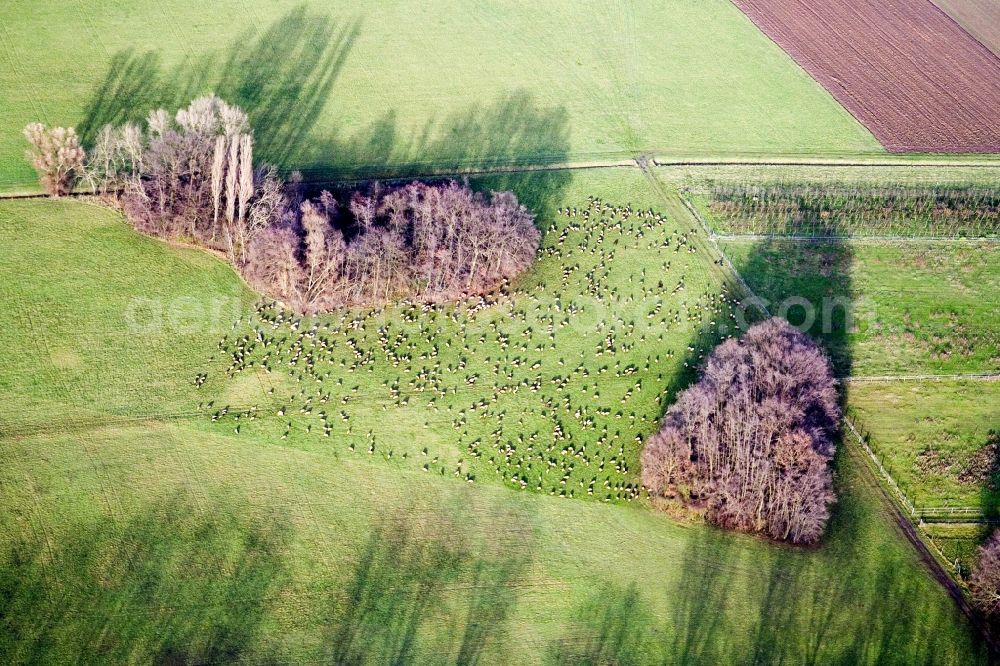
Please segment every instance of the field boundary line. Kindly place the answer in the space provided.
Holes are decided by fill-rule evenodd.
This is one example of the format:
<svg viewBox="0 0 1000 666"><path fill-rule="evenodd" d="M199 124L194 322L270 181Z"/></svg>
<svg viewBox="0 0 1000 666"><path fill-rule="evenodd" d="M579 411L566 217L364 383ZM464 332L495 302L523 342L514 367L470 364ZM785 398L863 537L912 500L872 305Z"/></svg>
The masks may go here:
<svg viewBox="0 0 1000 666"><path fill-rule="evenodd" d="M916 157L911 160L899 158L906 155L887 153L882 154L871 153L869 162L862 159L799 156L787 158L776 156L763 156L759 159L696 158L692 159L652 158L653 166L666 168L677 167L754 167L857 168L875 167L888 168L919 168L923 169L964 167L990 169L1000 168L1000 155L991 158L988 154L978 154L965 159L959 154L943 156L939 159L924 157Z"/></svg>
<svg viewBox="0 0 1000 666"><path fill-rule="evenodd" d="M627 168L637 168L635 161L630 158L613 160L589 160L585 161L498 165L491 167L478 167L467 169L446 169L425 171L406 175L376 175L368 177L360 177L304 179L303 183L309 185L347 186L375 182L390 184L406 183L415 180L456 179L471 177L524 173L568 171ZM34 199L49 198L49 194L39 191L25 191L0 192L0 200L11 199ZM96 196L90 191L75 191L63 196L69 198Z"/></svg>
<svg viewBox="0 0 1000 666"><path fill-rule="evenodd" d="M847 376L841 380L850 383L885 383L911 381L1000 381L1000 373L970 373L968 374L937 374L903 375L859 376Z"/></svg>
<svg viewBox="0 0 1000 666"><path fill-rule="evenodd" d="M878 243L940 243L945 244L964 243L968 244L987 243L1000 243L1000 237L995 236L979 237L947 236L888 236L814 235L750 234L721 234L713 232L715 239L726 242L755 242L775 240L780 241L807 242L825 242Z"/></svg>
<svg viewBox="0 0 1000 666"><path fill-rule="evenodd" d="M748 298L756 302L765 315L770 316L764 301L758 297L745 281L742 276L719 246L705 221L680 193L675 190L672 195L649 168L649 158L645 156L638 156L635 160L635 164L642 172L651 186L660 197L667 208L671 208L674 201L680 202L682 210L695 220L705 234L709 247L710 253L714 253L718 258L710 257L714 266L721 267L724 277L735 281L738 286L742 289Z"/></svg>
<svg viewBox="0 0 1000 666"><path fill-rule="evenodd" d="M683 167L737 167L864 168L917 168L930 170L953 168L1000 169L1000 154L994 160L979 154L968 158L951 155L937 159L923 157L907 160L896 154L870 153L868 162L862 159L797 156L786 158L764 155L760 159L744 158L655 158L646 150L644 159L652 166L660 168ZM412 166L426 165L427 169L404 175L391 174L393 167L382 167L389 173L337 177L335 168L329 169L334 176L327 178L308 178L309 172L324 172L322 167L298 169L308 176L303 182L310 185L346 186L371 182L396 183L414 180L474 177L510 173L523 173L614 168L642 168L634 158L626 157L627 151L609 151L617 157L602 159L596 156L592 158L563 161L537 162L512 160L506 164L487 164L487 159L463 169L452 161L437 169L433 163L411 163ZM46 194L34 189L0 191L0 199L19 199L46 198ZM344 169L362 172L366 169L376 170L376 165L355 165ZM30 187L36 184L32 183L11 183L15 187ZM395 167L397 174L408 166L404 164ZM85 192L74 192L67 196L83 196Z"/></svg>
<svg viewBox="0 0 1000 666"><path fill-rule="evenodd" d="M888 486L890 490L890 496L901 504L911 519L916 516L918 512L915 506L909 499L886 468L852 421L851 417L845 413L842 419L854 439L861 447L869 461L874 465L881 478Z"/></svg>
<svg viewBox="0 0 1000 666"><path fill-rule="evenodd" d="M954 600L959 610L978 631L994 655L1000 654L1000 645L973 609L966 595L964 586L957 577L958 573L953 563L948 560L929 536L904 511L913 506L900 490L872 450L858 432L849 416L845 413L842 420L860 447L870 478L881 491L889 509L896 519L896 525L915 549L919 558L930 571L932 576ZM948 574L946 567L955 573Z"/></svg>

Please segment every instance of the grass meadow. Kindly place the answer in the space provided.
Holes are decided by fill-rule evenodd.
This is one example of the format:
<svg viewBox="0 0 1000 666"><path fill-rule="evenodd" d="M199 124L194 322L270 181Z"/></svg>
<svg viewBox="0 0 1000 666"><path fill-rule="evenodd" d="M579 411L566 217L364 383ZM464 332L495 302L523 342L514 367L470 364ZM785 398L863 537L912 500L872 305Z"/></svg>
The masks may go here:
<svg viewBox="0 0 1000 666"><path fill-rule="evenodd" d="M942 555L944 559L948 561L963 579L967 579L975 565L978 548L987 540L994 530L994 525L987 523L953 522L927 522L922 527L922 531L933 543Z"/></svg>
<svg viewBox="0 0 1000 666"><path fill-rule="evenodd" d="M971 663L986 659L978 639L895 526L893 514L853 450L842 451L837 461L838 502L828 535L817 549L793 549L656 514L622 488L635 481L636 435L653 431L664 393L684 385L713 311L695 306L706 292L718 296L728 277L711 260L692 220L677 216L637 170L536 174L516 183L522 197L539 203L544 248L539 265L493 304L468 303L416 316L411 307L278 321L221 261L207 254L138 236L114 212L78 201L0 202L0 281L11 310L1 332L9 360L0 371L0 386L9 402L0 421L0 601L0 655L7 664L26 660L257 662L708 663L732 662ZM594 197L619 208L585 219ZM605 303L587 292L606 281ZM623 213L652 209L662 219Z"/></svg>
<svg viewBox="0 0 1000 666"><path fill-rule="evenodd" d="M1000 249L994 240L927 241L901 220L896 227L910 237L896 239L830 238L808 241L780 237L722 237L719 245L754 292L771 303L772 311L797 323L805 323L803 303L812 305L817 318L808 330L829 349L840 376L993 374L1000 371L1000 340L996 332L997 300L1000 293ZM936 381L854 382L846 387L847 402L858 424L870 438L870 445L911 502L930 519L952 521L922 523L922 529L962 578L970 573L977 547L992 531L988 525L961 521L995 517L997 509L996 438L1000 429L998 385L995 381ZM885 169L809 169L818 188L827 183L839 188L895 183L911 186L990 186L993 169ZM761 184L799 182L792 171L781 167L745 170L701 170L673 177L695 192L706 192L707 184L745 182L750 170ZM824 314L823 303L851 303L852 322L837 307ZM869 234L862 224L848 233L862 237ZM708 214L702 198L699 209ZM719 223L708 215L711 226Z"/></svg>
<svg viewBox="0 0 1000 666"><path fill-rule="evenodd" d="M723 240L721 246L754 292L771 303L774 311L782 310L794 324L806 321L802 305L786 299L800 298L815 307L815 320L809 331L828 346L841 374L868 375L994 373L1000 371L1000 341L996 329L996 303L1000 288L1000 246L990 242L947 243L937 242L794 241L777 238L762 240ZM841 303L851 303L853 322L846 321ZM823 311L824 301L831 306L827 317Z"/></svg>
<svg viewBox="0 0 1000 666"><path fill-rule="evenodd" d="M850 391L851 414L867 436L870 446L914 505L929 522L923 522L921 528L962 578L966 578L974 567L977 549L993 532L1000 502L1000 467L997 462L1000 443L1000 419L996 407L1000 402L1000 383L975 381L936 381L852 385Z"/></svg>
<svg viewBox="0 0 1000 666"><path fill-rule="evenodd" d="M872 447L917 508L954 507L976 509L988 516L995 516L1000 508L1000 496L997 449L1000 442L1000 417L996 408L1000 401L1000 382L965 381L919 382L856 384L850 388L850 404L858 418L859 424L870 434Z"/></svg>
<svg viewBox="0 0 1000 666"><path fill-rule="evenodd" d="M615 3L599 0L534 3L506 2L473 6L453 0L433 0L416 7L404 2L262 2L250 0L143 2L86 0L72 5L11 0L0 7L0 40L5 66L0 74L0 97L6 101L0 125L0 192L35 188L20 131L30 121L76 126L87 142L105 123L141 119L153 107L175 108L211 90L247 110L258 133L258 156L285 169L298 168L311 180L474 168L507 164L577 162L613 159L649 152L676 157L774 155L875 155L883 152L871 134L726 0Z"/></svg>

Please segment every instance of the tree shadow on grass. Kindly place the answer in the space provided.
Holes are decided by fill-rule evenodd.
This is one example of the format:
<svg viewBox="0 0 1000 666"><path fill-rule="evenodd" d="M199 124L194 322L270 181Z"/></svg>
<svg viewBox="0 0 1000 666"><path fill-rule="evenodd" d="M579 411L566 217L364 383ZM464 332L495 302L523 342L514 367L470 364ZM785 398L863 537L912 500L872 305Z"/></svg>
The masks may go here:
<svg viewBox="0 0 1000 666"><path fill-rule="evenodd" d="M556 163L564 161L568 151L568 116L563 108L547 109L538 107L531 95L523 91L514 91L490 106L474 105L453 114L441 122L429 122L420 133L407 137L401 135L391 114L359 133L342 139L330 138L314 163L303 170L306 180L313 183L312 190L321 189L328 180L347 180L342 190L386 180L404 181L419 175L426 181L444 180L429 174L458 173L463 171L499 169L494 173L466 178L472 188L482 191L513 191L520 202L536 213L550 209L557 203L572 177L569 170L525 171L503 170L533 155L544 154L546 159ZM344 191L334 192L342 197L347 196Z"/></svg>
<svg viewBox="0 0 1000 666"><path fill-rule="evenodd" d="M854 264L854 252L849 244L839 239L800 241L775 237L754 243L744 260L736 262L736 268L755 294L764 300L772 315L780 316L810 335L829 354L836 377L849 377L853 367L849 336L859 325L867 325L867 313L859 311L850 273Z"/></svg>
<svg viewBox="0 0 1000 666"><path fill-rule="evenodd" d="M516 546L499 541L484 544L465 523L472 517L462 513L437 511L422 519L407 511L384 519L374 528L359 554L359 560L344 593L332 598L330 613L334 620L325 630L329 662L340 664L437 662L442 663L471 664L499 659L508 636L506 622L516 600L517 582L525 575L532 542L519 518L500 518L490 526L501 533L514 533L525 539Z"/></svg>
<svg viewBox="0 0 1000 666"><path fill-rule="evenodd" d="M779 316L811 336L828 354L836 378L849 377L853 368L850 335L861 327L870 326L873 315L854 291L851 272L855 259L853 250L849 243L838 237L804 241L775 236L747 242L745 250L735 241L726 241L723 248L738 274L753 293L749 294L737 279L726 279L724 296L737 298L738 303L730 309L737 317L729 320L727 311L715 324L705 324L698 328L689 345L694 351L687 354L682 369L667 383L665 408L676 399L676 395L696 381L710 352L728 336L740 337L750 326L771 316ZM841 399L846 404L846 383L841 385Z"/></svg>
<svg viewBox="0 0 1000 666"><path fill-rule="evenodd" d="M884 510L849 496L835 507L825 544L811 549L779 545L709 527L686 531L683 550L671 570L677 577L659 582L667 587L668 612L662 621L652 614L640 587L604 585L581 607L562 635L550 645L547 662L561 664L885 664L986 663L988 655L982 643L961 623L958 611L921 576L920 565L907 550L886 550L871 530L883 528L877 516ZM855 485L862 470L852 470L850 480L837 480L840 486ZM956 641L956 632L970 632Z"/></svg>
<svg viewBox="0 0 1000 666"><path fill-rule="evenodd" d="M862 534L842 534L857 531L845 525L832 526L830 539L838 543L833 549L807 550L780 546L752 545L748 548L741 537L709 533L691 540L683 557L682 574L670 597L674 600L670 663L708 664L725 663L781 664L952 663L957 655L948 635L953 632L958 612L939 598L928 596L928 587L915 577L918 572L909 558L867 558ZM982 663L986 656L981 644L973 642L967 663Z"/></svg>
<svg viewBox="0 0 1000 666"><path fill-rule="evenodd" d="M254 39L252 31L240 37L224 56L224 64L210 63L209 71L220 71L217 92L221 97L246 109L252 127L260 129L255 134L255 148L262 161L289 168L292 160L307 141L314 125L328 102L337 79L361 30L361 19L338 25L327 15L309 11L303 5L292 10Z"/></svg>
<svg viewBox="0 0 1000 666"><path fill-rule="evenodd" d="M305 166L307 173L332 173L339 179L365 179L375 177L406 177L412 173L451 172L466 170L485 170L529 164L551 164L565 161L569 143L568 114L564 107L544 108L538 106L530 92L515 88L490 104L471 104L442 118L429 118L419 130L404 132L399 129L396 111L388 111L364 130L355 134L331 136L317 153L322 162Z"/></svg>
<svg viewBox="0 0 1000 666"><path fill-rule="evenodd" d="M730 320L729 313L738 310L727 303L727 308L713 320L699 324L687 345L687 350L678 364L677 370L668 377L662 391L660 400L661 416L665 414L670 405L674 403L681 392L696 382L700 377L704 365L712 351L729 336L739 337L745 332L745 328L767 318L763 310L753 304L745 304L741 310L741 321L746 325L740 329ZM729 298L735 296L739 299L743 299L743 290L734 279L724 278L724 291L720 295Z"/></svg>
<svg viewBox="0 0 1000 666"><path fill-rule="evenodd" d="M169 84L163 80L161 57L156 51L137 52L133 49L123 49L113 54L104 78L92 95L85 108L84 118L77 126L77 130L85 147L90 148L100 131L106 125L119 126L127 122L136 122L144 119L150 110L173 103L177 95L169 90Z"/></svg>
<svg viewBox="0 0 1000 666"><path fill-rule="evenodd" d="M348 131L334 129L332 135L321 135L314 129L336 91L337 81L364 23L360 18L342 22L299 5L258 34L249 31L224 49L186 58L178 67L164 67L159 52L125 49L115 54L103 79L86 106L84 119L77 128L88 147L104 125L143 121L153 108L177 109L198 96L214 92L247 111L254 131L256 158L273 165L287 175L295 169L317 190L333 182L413 177L420 175L495 169L529 163L564 163L569 147L568 115L564 107L541 108L527 91L513 89L489 104L473 104L439 118L431 117L419 128L401 127L394 109L385 110L366 127ZM524 173L497 174L488 188L513 191L535 210L555 200L570 178L568 172L553 172L540 179Z"/></svg>
<svg viewBox="0 0 1000 666"><path fill-rule="evenodd" d="M871 528L896 530L881 517L884 507L870 504L879 500L855 488L866 470L848 470L847 452L840 446L833 467L850 478L837 480L838 500L822 543L815 550L745 543L746 537L708 531L690 540L683 558L682 574L673 591L671 663L930 663L954 661L956 654L938 650L946 645L953 650L952 636L964 630L956 608L928 594L931 585L922 566L905 555L884 556L872 542ZM870 324L872 313L857 309L859 300L852 283L853 249L839 238L807 242L775 237L757 241L729 255L740 275L770 311L804 330L827 351L837 377L849 377L853 368L850 338L854 329ZM688 357L688 365L667 388L668 402L697 378L701 361L696 352ZM692 348L711 350L722 336L716 326L704 326L691 341ZM986 660L983 645L970 636L969 663ZM762 309L747 304L742 308L747 325L766 316ZM841 385L842 399L846 401L847 383Z"/></svg>
<svg viewBox="0 0 1000 666"><path fill-rule="evenodd" d="M337 23L329 15L311 11L301 5L292 9L257 35L252 29L234 40L229 47L197 56L188 56L179 66L166 68L158 52L127 49L114 53L104 78L85 107L84 119L77 128L85 145L90 145L104 125L143 121L150 111L157 108L176 109L198 96L213 92L245 109L255 130L255 147L260 160L287 168L291 159L305 142L330 98L333 87L361 30L361 19Z"/></svg>
<svg viewBox="0 0 1000 666"><path fill-rule="evenodd" d="M612 664L618 665L652 663L659 661L659 657L653 657L652 653L659 652L654 634L657 628L636 583L623 587L609 583L604 585L588 600L580 606L563 635L551 645L545 660L550 664L594 666Z"/></svg>
<svg viewBox="0 0 1000 666"><path fill-rule="evenodd" d="M208 516L177 495L131 517L116 531L103 521L77 526L59 545L60 550L54 553L40 542L17 545L6 553L0 567L0 652L3 663L63 661L69 654L81 662L230 663L254 649L272 591L281 585L286 569L282 551L289 537L284 521L261 521Z"/></svg>

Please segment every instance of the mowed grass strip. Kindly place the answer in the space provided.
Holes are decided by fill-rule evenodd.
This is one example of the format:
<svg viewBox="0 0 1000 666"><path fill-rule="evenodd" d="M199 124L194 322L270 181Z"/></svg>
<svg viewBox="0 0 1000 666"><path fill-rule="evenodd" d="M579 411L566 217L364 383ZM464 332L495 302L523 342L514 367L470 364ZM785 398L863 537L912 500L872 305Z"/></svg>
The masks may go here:
<svg viewBox="0 0 1000 666"><path fill-rule="evenodd" d="M986 516L995 516L1000 505L1000 468L997 463L1000 444L1000 381L936 381L932 382L867 383L851 384L848 401L858 418L859 425L870 434L873 448L897 482L917 508L957 507L978 510Z"/></svg>
<svg viewBox="0 0 1000 666"><path fill-rule="evenodd" d="M602 0L470 5L454 0L433 0L416 7L400 2L272 2L235 0L108 4L96 1L39 7L37 3L13 0L0 9L0 95L6 102L0 129L0 190L22 190L34 185L20 130L30 121L77 126L88 141L104 123L143 119L151 107L177 108L196 95L214 91L248 111L256 134L257 156L284 169L300 169L312 180L525 163L584 162L655 152L677 156L761 153L870 154L883 152L872 136L726 0L615 3Z"/></svg>

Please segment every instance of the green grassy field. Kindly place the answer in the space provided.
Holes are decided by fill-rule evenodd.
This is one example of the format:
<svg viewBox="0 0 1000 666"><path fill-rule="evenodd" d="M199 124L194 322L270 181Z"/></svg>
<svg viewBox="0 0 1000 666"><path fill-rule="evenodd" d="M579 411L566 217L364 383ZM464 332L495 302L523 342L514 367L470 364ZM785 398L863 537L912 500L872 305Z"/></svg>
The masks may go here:
<svg viewBox="0 0 1000 666"><path fill-rule="evenodd" d="M5 609L0 651L8 663L31 659L143 661L172 658L199 661L457 662L471 654L488 663L613 663L762 661L880 663L977 663L984 657L948 597L927 575L892 523L857 462L840 459L840 503L826 543L815 551L787 549L704 527L684 527L645 510L558 499L398 470L367 459L332 460L330 456L162 424L108 428L73 434L31 436L5 442L2 472L4 565L0 577Z"/></svg>
<svg viewBox="0 0 1000 666"><path fill-rule="evenodd" d="M191 382L193 368L206 357L205 352L258 297L245 288L229 267L203 251L177 249L128 234L119 217L102 207L67 201L4 202L0 224L5 250L0 259L0 283L5 303L13 304L0 331L0 343L9 351L0 380L6 404L4 420L8 426L61 430L95 420L182 416L195 410L189 393L177 389ZM39 223L52 227L43 244L34 232Z"/></svg>
<svg viewBox="0 0 1000 666"><path fill-rule="evenodd" d="M988 515L995 515L1000 504L1000 493L996 449L1000 435L1000 414L996 411L1000 400L1000 382L961 381L884 384L854 384L850 390L850 404L858 415L859 423L871 435L872 445L894 477L917 507L966 507L979 510Z"/></svg>
<svg viewBox="0 0 1000 666"><path fill-rule="evenodd" d="M249 110L257 135L258 156L286 168L300 168L313 179L521 163L582 162L653 152L680 157L766 154L857 155L883 152L872 136L726 0L616 3L605 0L495 3L474 6L452 0L412 3L394 1L341 3L231 0L210 3L180 0L163 3L85 1L69 5L12 0L0 8L0 92L5 111L0 121L0 190L21 190L34 186L20 131L30 121L76 126L89 138L105 123L141 118L157 104L173 108L198 94L214 91Z"/></svg>
<svg viewBox="0 0 1000 666"><path fill-rule="evenodd" d="M823 241L805 242L776 238L762 241L724 240L720 245L754 292L771 303L774 312L784 311L795 324L806 321L802 306L786 299L800 298L814 307L815 320L809 331L828 346L842 375L991 373L1000 371L1000 340L996 328L996 304L1000 289L1000 248L994 243L884 243ZM843 304L852 303L853 325L848 331ZM824 303L830 306L829 314L824 316Z"/></svg>
<svg viewBox="0 0 1000 666"><path fill-rule="evenodd" d="M960 577L967 578L974 566L977 548L993 533L994 525L975 521L984 518L996 519L1000 502L997 448L1000 443L1000 419L995 405L1000 404L1000 382L949 381L893 384L857 384L850 388L850 403L855 420L869 438L869 444L917 509L932 522L923 522L921 529L953 566Z"/></svg>
<svg viewBox="0 0 1000 666"><path fill-rule="evenodd" d="M540 207L545 249L537 268L494 304L416 313L406 307L276 323L262 320L236 275L211 256L138 236L109 211L79 202L0 202L0 284L10 308L0 339L11 361L0 367L0 439L0 655L7 664L30 660L247 662L722 663L975 663L985 660L983 647L894 525L890 510L853 452L837 456L839 500L827 539L816 549L792 549L655 514L620 487L635 480L636 439L654 430L662 396L684 385L716 312L694 305L718 294L726 276L710 261L691 219L640 217L633 211L668 208L636 170L552 174L479 182L477 186L511 184ZM632 209L583 218L589 195ZM258 335L275 339L244 351L238 372L228 373L237 344L249 345ZM585 491L593 476L599 479L594 497Z"/></svg>
<svg viewBox="0 0 1000 666"><path fill-rule="evenodd" d="M989 373L1000 372L1000 341L996 329L996 304L1000 289L1000 250L994 241L936 242L915 237L896 240L830 239L807 242L778 237L763 239L723 238L719 244L754 292L769 301L772 313L787 314L794 323L805 322L803 303L812 305L817 319L808 330L827 347L841 376ZM995 462L991 431L1000 430L996 407L1000 400L996 382L852 383L846 391L860 427L871 436L871 446L912 503L930 519L971 520L996 513ZM996 175L992 168L808 168L808 179L815 184L862 189L873 184L904 183L913 186L990 186ZM666 179L699 193L707 193L715 183L801 183L803 174L787 167L664 169ZM977 548L992 530L986 524L927 524L921 528L962 577L969 575ZM696 196L696 204L710 225L725 231ZM846 322L839 304L851 303L853 326ZM896 232L911 233L903 219ZM846 232L866 236L864 227ZM835 304L828 314L823 304Z"/></svg>
<svg viewBox="0 0 1000 666"><path fill-rule="evenodd" d="M400 467L458 476L467 481L498 477L510 485L560 495L629 502L637 498L637 460L642 438L654 429L668 398L689 379L696 360L710 349L728 318L728 303L720 296L725 276L698 251L691 228L648 212L658 199L639 170L621 169L570 176L565 172L535 175L535 202L548 207L542 264L512 292L487 305L476 301L440 308L405 306L303 319L283 317L274 307L240 310L240 326L231 330L222 319L244 295L212 275L224 308L180 294L169 299L129 283L131 301L105 300L121 336L139 348L46 350L46 354L24 352L25 367L14 366L12 384L29 385L31 378L54 375L74 403L86 409L104 405L130 418L199 412L205 428L339 455L376 456ZM169 339L174 328L183 334L176 343L197 350L211 328L213 354L186 358L187 376L178 377L143 351L153 339ZM184 402L179 395L163 396L152 415L136 407L134 388L166 373L191 385L198 374L207 374L206 385ZM68 275L59 283L40 279L24 312L42 311L67 288ZM49 421L47 380L27 408L21 421ZM91 364L101 369L118 365L100 354L124 355L130 363L117 379L87 374ZM52 344L68 345L75 317L64 314ZM554 213L553 198L573 203L573 214ZM479 186L524 185L502 177L482 180ZM13 350L38 341L29 338L9 341ZM587 201L591 195L603 198L601 213ZM25 251L35 251L36 240L25 237ZM12 267L8 284L24 280ZM205 323L193 318L198 312L213 314Z"/></svg>

